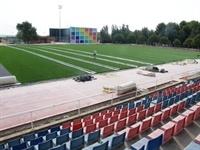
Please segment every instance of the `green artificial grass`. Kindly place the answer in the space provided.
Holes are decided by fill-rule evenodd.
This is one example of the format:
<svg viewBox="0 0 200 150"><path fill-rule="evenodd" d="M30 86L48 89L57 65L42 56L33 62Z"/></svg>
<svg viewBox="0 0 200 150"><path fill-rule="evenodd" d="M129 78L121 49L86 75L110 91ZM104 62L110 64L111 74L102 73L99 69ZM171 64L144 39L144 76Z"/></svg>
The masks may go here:
<svg viewBox="0 0 200 150"><path fill-rule="evenodd" d="M145 64L134 62L130 62L126 60L121 60L114 58L109 58L104 56L100 56L100 54L134 60L145 62L147 63L160 64L176 61L180 61L186 59L195 59L200 52L185 50L175 49L144 46L130 45L99 44L82 44L78 45L72 44L66 44L64 45L32 45L16 46L23 49L50 57L58 60L91 70L100 73L109 71L113 70L99 66L67 58L44 52L39 51L36 49L41 49L63 55L77 58L114 67L122 69L131 68L125 65L105 61L98 59L99 58L135 65L140 66L144 66ZM70 77L79 75L86 74L85 72L72 68L39 57L25 52L8 47L4 46L0 46L0 63L12 74L16 76L18 81L22 83L34 82L44 80L59 78ZM75 55L78 54L83 54L91 57L93 50L97 51L97 59L85 57L86 56ZM47 49L48 47L57 49L62 51L58 51ZM68 51L76 54L64 53ZM68 48L73 49L73 51L67 50ZM82 53L84 52L91 52L88 54Z"/></svg>

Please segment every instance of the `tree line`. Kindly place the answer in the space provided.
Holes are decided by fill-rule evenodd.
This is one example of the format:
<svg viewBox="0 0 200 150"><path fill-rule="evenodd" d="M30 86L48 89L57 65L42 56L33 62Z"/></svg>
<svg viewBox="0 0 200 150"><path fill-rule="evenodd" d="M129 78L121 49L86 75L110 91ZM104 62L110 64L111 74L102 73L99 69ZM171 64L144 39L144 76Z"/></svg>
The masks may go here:
<svg viewBox="0 0 200 150"><path fill-rule="evenodd" d="M156 30L149 30L148 27L144 27L140 30L131 31L128 25L122 24L123 25L119 27L116 25L112 25L111 30L111 34L109 34L109 29L107 25L103 26L103 28L101 29L99 34L101 43L110 43L131 44L136 44L157 45L163 45L181 47L196 48L200 48L200 22L196 21L192 21L188 22L182 20L179 24L171 22L167 24L163 23L160 23L156 26Z"/></svg>

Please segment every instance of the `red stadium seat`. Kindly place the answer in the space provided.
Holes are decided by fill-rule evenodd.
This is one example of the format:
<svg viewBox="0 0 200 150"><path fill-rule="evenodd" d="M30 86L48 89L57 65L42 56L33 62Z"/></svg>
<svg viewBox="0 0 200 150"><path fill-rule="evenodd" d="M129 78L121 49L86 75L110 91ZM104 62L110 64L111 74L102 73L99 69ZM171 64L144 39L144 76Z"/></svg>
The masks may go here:
<svg viewBox="0 0 200 150"><path fill-rule="evenodd" d="M137 135L139 134L140 130L139 131L141 123L142 122L139 122L133 125L129 128L125 129L126 133L126 140L130 140L131 139Z"/></svg>
<svg viewBox="0 0 200 150"><path fill-rule="evenodd" d="M166 108L162 110L161 109L162 115L161 120L163 120L169 117L171 109L171 108L168 107Z"/></svg>
<svg viewBox="0 0 200 150"><path fill-rule="evenodd" d="M71 130L74 131L79 129L83 127L82 122L75 124L72 126L71 125Z"/></svg>
<svg viewBox="0 0 200 150"><path fill-rule="evenodd" d="M178 105L178 111L179 111L183 109L185 105L185 101L181 101Z"/></svg>
<svg viewBox="0 0 200 150"><path fill-rule="evenodd" d="M98 122L97 123L97 128L101 128L107 125L108 123L108 119L103 119L105 120L102 120Z"/></svg>
<svg viewBox="0 0 200 150"><path fill-rule="evenodd" d="M84 116L82 119L82 122L84 122L91 119L91 115L86 115L88 116Z"/></svg>
<svg viewBox="0 0 200 150"><path fill-rule="evenodd" d="M178 104L174 104L169 107L171 108L170 115L172 115L177 112L178 108Z"/></svg>
<svg viewBox="0 0 200 150"><path fill-rule="evenodd" d="M128 112L128 116L129 116L136 113L136 108L131 108Z"/></svg>
<svg viewBox="0 0 200 150"><path fill-rule="evenodd" d="M118 115L114 115L116 116L113 116L108 119L108 124L111 124L117 121L118 119Z"/></svg>
<svg viewBox="0 0 200 150"><path fill-rule="evenodd" d="M62 126L62 130L63 129L70 127L71 127L71 122L66 122L68 123L64 123L60 126Z"/></svg>
<svg viewBox="0 0 200 150"><path fill-rule="evenodd" d="M103 120L103 116L96 116L98 117L94 118L94 122L96 123L102 120Z"/></svg>
<svg viewBox="0 0 200 150"><path fill-rule="evenodd" d="M121 109L121 113L122 112L128 111L128 106L124 107Z"/></svg>
<svg viewBox="0 0 200 150"><path fill-rule="evenodd" d="M144 105L139 105L141 106L136 107L136 112L139 112L144 109Z"/></svg>
<svg viewBox="0 0 200 150"><path fill-rule="evenodd" d="M150 116L151 115L154 113L155 106L156 105L152 106L148 108L147 107L146 116Z"/></svg>
<svg viewBox="0 0 200 150"><path fill-rule="evenodd" d="M143 119L144 117L145 119L146 113L146 108L145 110L141 110L141 111L137 113L137 120L139 121Z"/></svg>
<svg viewBox="0 0 200 150"><path fill-rule="evenodd" d="M93 124L93 119L89 119L91 120L85 120L87 121L83 122L83 126L85 127L89 125Z"/></svg>
<svg viewBox="0 0 200 150"><path fill-rule="evenodd" d="M158 112L152 115L152 119L151 126L153 126L160 122L161 120L162 114L161 110L160 112Z"/></svg>
<svg viewBox="0 0 200 150"><path fill-rule="evenodd" d="M108 109L108 113L113 112L115 109L115 107L112 107Z"/></svg>
<svg viewBox="0 0 200 150"><path fill-rule="evenodd" d="M127 117L127 113L129 112L125 111L123 113L122 111L119 115L119 120L123 119Z"/></svg>
<svg viewBox="0 0 200 150"><path fill-rule="evenodd" d="M117 131L124 128L125 126L126 128L126 118L121 120L120 120L115 123L115 125L114 130Z"/></svg>
<svg viewBox="0 0 200 150"><path fill-rule="evenodd" d="M85 134L87 134L88 133L96 130L96 123L86 126L84 130L85 130Z"/></svg>
<svg viewBox="0 0 200 150"><path fill-rule="evenodd" d="M199 105L195 105L191 107L190 110L195 111L194 118L194 120L199 117L200 113L200 106Z"/></svg>
<svg viewBox="0 0 200 150"><path fill-rule="evenodd" d="M181 115L186 116L185 123L185 127L191 123L194 119L195 111L190 110L186 110L186 111L181 114Z"/></svg>
<svg viewBox="0 0 200 150"><path fill-rule="evenodd" d="M72 121L72 126L76 124L78 124L82 122L82 118L78 118Z"/></svg>
<svg viewBox="0 0 200 150"><path fill-rule="evenodd" d="M119 109L114 111L112 116L114 116L120 114L120 111L122 110Z"/></svg>
<svg viewBox="0 0 200 150"><path fill-rule="evenodd" d="M103 118L103 119L107 119L111 117L112 116L112 112L109 112L105 114Z"/></svg>
<svg viewBox="0 0 200 150"><path fill-rule="evenodd" d="M159 103L155 105L155 109L154 112L157 112L161 110L162 104L163 103Z"/></svg>
<svg viewBox="0 0 200 150"><path fill-rule="evenodd" d="M152 117L150 116L146 118L141 121L140 132L142 132L146 130L151 127L151 125Z"/></svg>
<svg viewBox="0 0 200 150"><path fill-rule="evenodd" d="M101 136L104 137L109 135L113 133L114 131L114 124L109 124L111 125L108 125L102 128L101 131Z"/></svg>
<svg viewBox="0 0 200 150"><path fill-rule="evenodd" d="M99 114L101 113L97 112L93 114L92 117L93 119L99 116Z"/></svg>
<svg viewBox="0 0 200 150"><path fill-rule="evenodd" d="M136 122L137 114L136 113L127 117L127 123L125 124L130 125Z"/></svg>
<svg viewBox="0 0 200 150"><path fill-rule="evenodd" d="M100 113L100 116L102 116L106 114L107 114L107 109L106 110L102 110Z"/></svg>
<svg viewBox="0 0 200 150"><path fill-rule="evenodd" d="M174 130L174 135L178 134L184 127L185 123L185 118L187 117L180 115L175 118L171 120L173 121L172 122L176 123Z"/></svg>

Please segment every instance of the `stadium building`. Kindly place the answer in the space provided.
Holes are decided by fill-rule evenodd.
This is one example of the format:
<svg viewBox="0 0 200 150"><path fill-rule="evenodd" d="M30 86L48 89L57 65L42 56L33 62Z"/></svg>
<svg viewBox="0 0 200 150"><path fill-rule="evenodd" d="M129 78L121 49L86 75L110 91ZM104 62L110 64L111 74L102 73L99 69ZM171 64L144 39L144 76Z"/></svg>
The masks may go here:
<svg viewBox="0 0 200 150"><path fill-rule="evenodd" d="M56 38L56 42L57 42L61 41L60 42L77 43L97 43L97 30L96 28L92 28L76 27L71 27L69 28L61 28L63 29L55 28L50 28L49 30L50 36L54 37ZM60 38L61 38L59 41L59 29L61 33Z"/></svg>

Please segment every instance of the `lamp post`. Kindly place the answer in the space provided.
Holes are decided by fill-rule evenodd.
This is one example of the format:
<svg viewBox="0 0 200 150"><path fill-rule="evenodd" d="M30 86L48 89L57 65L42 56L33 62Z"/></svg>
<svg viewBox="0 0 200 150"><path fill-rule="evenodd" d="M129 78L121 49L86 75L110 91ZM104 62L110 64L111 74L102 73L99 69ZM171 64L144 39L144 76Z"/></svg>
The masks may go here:
<svg viewBox="0 0 200 150"><path fill-rule="evenodd" d="M61 42L61 13L62 5L58 5L59 11L59 42Z"/></svg>

